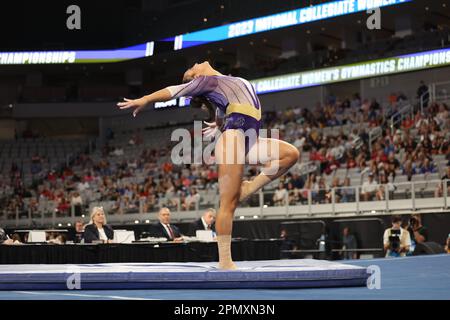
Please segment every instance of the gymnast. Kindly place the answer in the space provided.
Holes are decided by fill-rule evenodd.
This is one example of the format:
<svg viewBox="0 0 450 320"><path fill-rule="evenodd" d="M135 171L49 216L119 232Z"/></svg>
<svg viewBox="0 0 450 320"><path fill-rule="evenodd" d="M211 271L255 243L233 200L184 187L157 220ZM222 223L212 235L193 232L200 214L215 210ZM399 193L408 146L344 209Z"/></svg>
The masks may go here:
<svg viewBox="0 0 450 320"><path fill-rule="evenodd" d="M259 137L259 131L261 124L261 107L260 102L252 85L246 80L242 78L223 75L212 67L208 61L195 65L185 72L183 78L183 84L168 87L134 100L125 98L123 102L116 104L122 109L134 108L133 113L134 118L149 103L162 102L185 96L202 100L215 106L215 121L206 123L207 127L202 130L205 137L216 137L215 154L218 172L220 203L216 221L216 227L219 256L219 269L236 270L231 253L231 241L233 217L238 204L270 182L284 174L299 160L299 152L297 148L286 142L276 139ZM244 165L248 163L262 165L261 173L249 181L243 181ZM254 133L255 138L246 132Z"/></svg>

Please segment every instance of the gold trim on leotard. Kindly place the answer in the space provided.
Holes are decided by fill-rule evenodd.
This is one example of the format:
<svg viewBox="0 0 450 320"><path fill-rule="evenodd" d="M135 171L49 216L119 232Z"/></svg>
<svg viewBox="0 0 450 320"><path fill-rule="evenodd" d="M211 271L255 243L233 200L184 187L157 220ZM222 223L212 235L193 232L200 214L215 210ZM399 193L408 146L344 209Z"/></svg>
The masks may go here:
<svg viewBox="0 0 450 320"><path fill-rule="evenodd" d="M227 106L226 111L226 115L228 115L232 113L238 113L246 115L252 117L258 121L262 120L261 119L261 109L258 109L254 106L247 104L240 104L232 103Z"/></svg>

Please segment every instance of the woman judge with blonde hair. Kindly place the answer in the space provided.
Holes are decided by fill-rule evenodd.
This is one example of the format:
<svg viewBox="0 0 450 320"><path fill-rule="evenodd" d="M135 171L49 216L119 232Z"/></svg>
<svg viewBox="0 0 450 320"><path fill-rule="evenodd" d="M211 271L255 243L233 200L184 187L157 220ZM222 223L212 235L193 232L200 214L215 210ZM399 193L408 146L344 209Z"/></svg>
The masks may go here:
<svg viewBox="0 0 450 320"><path fill-rule="evenodd" d="M91 212L89 224L85 226L84 234L83 238L85 243L91 243L94 241L101 241L104 243L111 243L114 236L114 232L112 228L108 225L107 225L105 213L102 207L94 207Z"/></svg>

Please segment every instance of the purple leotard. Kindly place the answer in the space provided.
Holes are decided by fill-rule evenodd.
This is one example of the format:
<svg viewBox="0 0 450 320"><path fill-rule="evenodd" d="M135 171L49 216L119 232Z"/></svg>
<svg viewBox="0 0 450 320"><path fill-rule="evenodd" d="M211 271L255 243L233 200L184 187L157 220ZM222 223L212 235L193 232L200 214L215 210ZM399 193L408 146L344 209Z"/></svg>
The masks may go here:
<svg viewBox="0 0 450 320"><path fill-rule="evenodd" d="M173 98L178 98L184 96L204 96L216 106L218 110L216 110L220 117L224 117L224 131L230 129L242 129L244 132L253 128L258 136L261 124L261 120L249 115L261 110L260 102L252 85L246 80L242 78L229 76L201 76L188 83L174 86L167 87ZM227 112L227 108L234 104L245 105L246 110L246 114L238 112ZM246 138L246 153L250 148L249 142ZM252 108L257 110L249 110Z"/></svg>

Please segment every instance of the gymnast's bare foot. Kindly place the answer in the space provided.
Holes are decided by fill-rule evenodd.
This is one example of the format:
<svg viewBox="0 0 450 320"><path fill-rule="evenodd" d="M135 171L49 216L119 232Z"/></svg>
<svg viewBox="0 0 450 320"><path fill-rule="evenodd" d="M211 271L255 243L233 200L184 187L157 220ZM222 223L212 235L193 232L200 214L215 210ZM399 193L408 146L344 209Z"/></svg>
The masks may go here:
<svg viewBox="0 0 450 320"><path fill-rule="evenodd" d="M237 268L233 261L227 261L225 262L219 262L219 269L228 270L237 270Z"/></svg>
<svg viewBox="0 0 450 320"><path fill-rule="evenodd" d="M239 201L243 201L248 199L248 198L251 194L249 189L251 182L252 181L242 181L240 193L240 196Z"/></svg>

